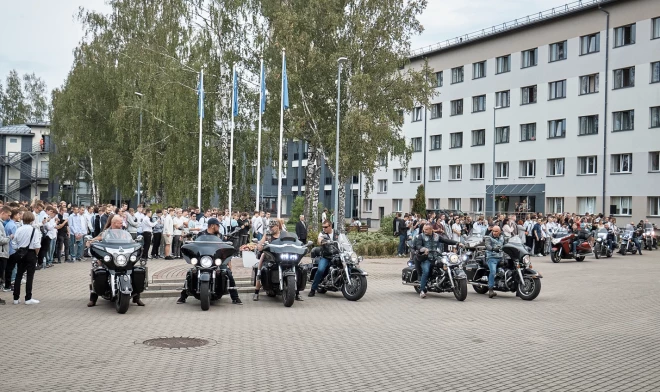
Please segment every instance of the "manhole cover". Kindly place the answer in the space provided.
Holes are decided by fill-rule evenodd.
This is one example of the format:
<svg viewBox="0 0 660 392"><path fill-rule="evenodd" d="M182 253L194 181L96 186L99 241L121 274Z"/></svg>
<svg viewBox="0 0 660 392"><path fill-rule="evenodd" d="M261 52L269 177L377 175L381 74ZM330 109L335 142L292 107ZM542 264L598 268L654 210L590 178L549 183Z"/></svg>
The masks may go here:
<svg viewBox="0 0 660 392"><path fill-rule="evenodd" d="M173 349L184 349L200 347L205 346L209 344L209 340L205 339L198 338L184 337L166 337L160 338L151 339L143 341L143 344L148 346L155 347Z"/></svg>

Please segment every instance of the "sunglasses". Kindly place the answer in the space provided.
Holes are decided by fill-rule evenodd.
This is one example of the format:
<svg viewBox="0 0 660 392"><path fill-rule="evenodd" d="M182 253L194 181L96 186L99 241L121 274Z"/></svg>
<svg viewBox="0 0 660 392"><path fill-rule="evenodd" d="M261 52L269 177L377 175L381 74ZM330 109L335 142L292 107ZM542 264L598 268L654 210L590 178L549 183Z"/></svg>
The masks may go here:
<svg viewBox="0 0 660 392"><path fill-rule="evenodd" d="M328 228L331 226L322 226L322 228L325 228L323 229Z"/></svg>

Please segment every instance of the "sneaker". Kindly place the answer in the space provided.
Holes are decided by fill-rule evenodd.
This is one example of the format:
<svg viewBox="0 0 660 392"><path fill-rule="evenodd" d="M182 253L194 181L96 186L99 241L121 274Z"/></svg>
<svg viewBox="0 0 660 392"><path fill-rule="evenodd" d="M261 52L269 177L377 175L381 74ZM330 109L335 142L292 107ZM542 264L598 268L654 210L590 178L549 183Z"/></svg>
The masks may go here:
<svg viewBox="0 0 660 392"><path fill-rule="evenodd" d="M171 256L167 256L163 258L166 260L173 260L175 259Z"/></svg>
<svg viewBox="0 0 660 392"><path fill-rule="evenodd" d="M21 284L25 285L27 281L26 280L24 277L21 281Z"/></svg>
<svg viewBox="0 0 660 392"><path fill-rule="evenodd" d="M2 291L5 292L11 292L14 291L10 288L3 288Z"/></svg>
<svg viewBox="0 0 660 392"><path fill-rule="evenodd" d="M296 294L295 299L297 301L304 301L302 297L303 296L301 296L298 294Z"/></svg>
<svg viewBox="0 0 660 392"><path fill-rule="evenodd" d="M181 297L179 297L176 303L179 304L185 304L186 301L187 300Z"/></svg>
<svg viewBox="0 0 660 392"><path fill-rule="evenodd" d="M15 300L14 299L13 304L16 305L20 304L20 300Z"/></svg>
<svg viewBox="0 0 660 392"><path fill-rule="evenodd" d="M316 291L312 289L309 293L308 296L309 297L314 297L316 293Z"/></svg>
<svg viewBox="0 0 660 392"><path fill-rule="evenodd" d="M543 255L541 254L537 254L536 257L543 257Z"/></svg>
<svg viewBox="0 0 660 392"><path fill-rule="evenodd" d="M234 300L232 300L232 304L237 305L243 305L242 301L238 298Z"/></svg>
<svg viewBox="0 0 660 392"><path fill-rule="evenodd" d="M34 304L38 304L41 302L35 299L31 299L24 302L26 303L24 304L29 305Z"/></svg>
<svg viewBox="0 0 660 392"><path fill-rule="evenodd" d="M258 301L259 299L259 294L255 293L254 295L253 293L253 301Z"/></svg>
<svg viewBox="0 0 660 392"><path fill-rule="evenodd" d="M425 296L427 296L425 292L420 292L420 298L423 299L427 297Z"/></svg>

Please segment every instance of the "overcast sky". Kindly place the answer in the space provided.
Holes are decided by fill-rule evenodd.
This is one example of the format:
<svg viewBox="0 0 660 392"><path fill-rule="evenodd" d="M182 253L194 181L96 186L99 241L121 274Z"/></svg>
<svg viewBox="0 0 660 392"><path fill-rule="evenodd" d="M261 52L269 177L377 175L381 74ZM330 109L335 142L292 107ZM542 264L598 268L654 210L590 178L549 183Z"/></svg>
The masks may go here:
<svg viewBox="0 0 660 392"><path fill-rule="evenodd" d="M73 51L82 37L82 29L75 16L82 5L89 9L107 12L110 8L105 4L105 0L0 0L2 15L0 23L0 83L5 84L5 79L10 69L16 69L20 74L33 72L45 80L49 89L62 85L70 69L73 59ZM418 48L547 9L565 4L568 0L428 0L428 6L420 20L426 29L422 35L414 38L413 49Z"/></svg>

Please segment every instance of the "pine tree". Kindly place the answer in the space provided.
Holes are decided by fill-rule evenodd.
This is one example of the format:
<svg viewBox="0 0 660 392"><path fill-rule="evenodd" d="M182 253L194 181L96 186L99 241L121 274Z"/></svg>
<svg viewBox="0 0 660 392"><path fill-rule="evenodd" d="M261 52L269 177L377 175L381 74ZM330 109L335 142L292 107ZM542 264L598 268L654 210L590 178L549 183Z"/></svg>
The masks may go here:
<svg viewBox="0 0 660 392"><path fill-rule="evenodd" d="M415 198L413 201L412 209L412 213L417 214L424 218L426 217L426 205L425 190L424 185L418 185L417 192Z"/></svg>

